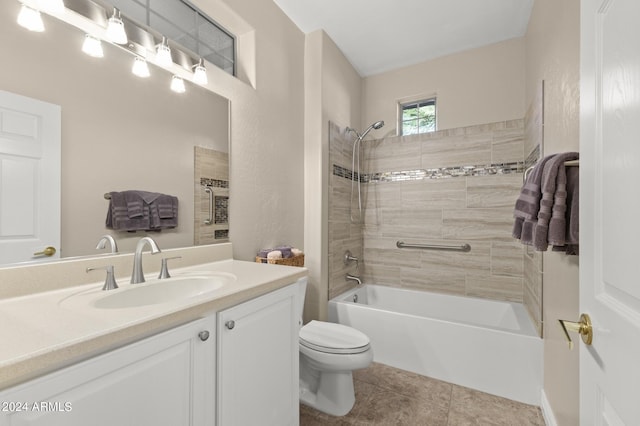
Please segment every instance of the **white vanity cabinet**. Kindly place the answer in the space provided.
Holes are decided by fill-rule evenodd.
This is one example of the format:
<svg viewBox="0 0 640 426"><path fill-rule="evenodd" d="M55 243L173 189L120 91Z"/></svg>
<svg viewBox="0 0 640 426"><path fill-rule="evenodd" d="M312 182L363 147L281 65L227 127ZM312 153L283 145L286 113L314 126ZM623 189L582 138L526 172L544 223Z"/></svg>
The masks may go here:
<svg viewBox="0 0 640 426"><path fill-rule="evenodd" d="M299 421L298 367L299 363L298 342L299 323L297 301L299 296L297 283L241 304L218 313L217 324L218 353L217 384L217 426L245 426L249 425L272 426L298 425Z"/></svg>
<svg viewBox="0 0 640 426"><path fill-rule="evenodd" d="M192 322L99 356L7 390L0 393L0 425L85 426L133 425L138 426L214 425L215 377L215 316Z"/></svg>

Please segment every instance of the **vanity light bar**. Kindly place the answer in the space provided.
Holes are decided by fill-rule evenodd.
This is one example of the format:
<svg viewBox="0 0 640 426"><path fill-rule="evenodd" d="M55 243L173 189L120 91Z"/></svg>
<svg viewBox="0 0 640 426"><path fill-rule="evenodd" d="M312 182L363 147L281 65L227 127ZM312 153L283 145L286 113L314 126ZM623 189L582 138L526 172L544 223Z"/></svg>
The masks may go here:
<svg viewBox="0 0 640 426"><path fill-rule="evenodd" d="M135 55L132 73L137 76L145 78L150 76L149 68L143 51L155 50L155 64L165 68L172 68L175 64L192 72L190 79L195 83L204 86L208 84L208 79L204 59L200 57L195 65L191 65L194 61L193 55L186 53L182 50L177 51L176 62L174 62L168 39L164 36L159 44L154 47L149 45L148 40L155 38L151 30L127 20L127 26L131 25L137 30L132 33L137 35L131 43L127 34L120 10L113 7L113 13L107 21L107 27L104 33L105 40L117 45ZM63 0L36 0L32 1L22 0L20 11L17 18L18 24L31 31L41 32L45 29L40 10L55 14L61 14L67 9ZM82 51L92 57L100 58L104 57L104 52L100 38L92 34L86 34L82 47ZM78 9L73 7L86 3L98 7L104 12L104 8L90 0L84 0L85 3L76 4L72 2L68 9L76 12L104 28L104 21L100 22L81 12L82 8ZM183 94L186 90L183 78L178 75L173 75L170 86L172 91ZM29 6L32 2L35 6ZM137 33L143 33L144 37ZM29 5L22 2L26 1Z"/></svg>

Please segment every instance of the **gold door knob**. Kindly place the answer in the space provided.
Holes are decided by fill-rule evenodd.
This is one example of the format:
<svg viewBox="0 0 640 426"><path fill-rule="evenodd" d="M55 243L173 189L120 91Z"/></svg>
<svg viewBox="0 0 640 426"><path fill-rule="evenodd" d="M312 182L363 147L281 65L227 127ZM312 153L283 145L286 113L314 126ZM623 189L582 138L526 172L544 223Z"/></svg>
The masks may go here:
<svg viewBox="0 0 640 426"><path fill-rule="evenodd" d="M592 324L590 318L588 314L583 313L580 317L580 322L575 322L564 320L558 320L567 340L570 349L573 349L573 342L569 334L569 331L576 332L580 334L583 341L586 345L591 345L593 338L593 331Z"/></svg>
<svg viewBox="0 0 640 426"><path fill-rule="evenodd" d="M47 256L49 257L55 255L56 251L56 250L54 247L50 246L48 247L46 247L43 251L34 253L33 255L36 256Z"/></svg>

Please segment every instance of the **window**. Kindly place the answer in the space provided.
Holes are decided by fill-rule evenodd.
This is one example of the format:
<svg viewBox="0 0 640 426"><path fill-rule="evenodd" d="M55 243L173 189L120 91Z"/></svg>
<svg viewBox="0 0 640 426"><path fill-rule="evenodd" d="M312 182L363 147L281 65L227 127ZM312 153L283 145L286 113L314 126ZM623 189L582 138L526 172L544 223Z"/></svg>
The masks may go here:
<svg viewBox="0 0 640 426"><path fill-rule="evenodd" d="M151 28L232 75L235 75L235 37L228 32L195 7L185 0L107 0L115 7L122 11L125 16Z"/></svg>
<svg viewBox="0 0 640 426"><path fill-rule="evenodd" d="M436 130L436 98L429 99L415 102L400 104L400 111L399 123L400 135L410 135L422 133L432 132Z"/></svg>

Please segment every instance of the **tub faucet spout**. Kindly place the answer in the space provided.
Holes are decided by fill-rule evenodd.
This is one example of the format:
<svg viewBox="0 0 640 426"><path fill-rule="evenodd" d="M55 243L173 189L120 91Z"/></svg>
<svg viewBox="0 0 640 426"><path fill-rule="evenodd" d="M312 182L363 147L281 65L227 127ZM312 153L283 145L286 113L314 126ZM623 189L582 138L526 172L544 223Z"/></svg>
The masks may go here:
<svg viewBox="0 0 640 426"><path fill-rule="evenodd" d="M346 274L346 278L347 280L351 280L356 281L357 285L362 285L362 281L360 277L349 274Z"/></svg>
<svg viewBox="0 0 640 426"><path fill-rule="evenodd" d="M141 283L145 282L142 265L142 252L146 244L150 246L152 254L160 253L161 251L154 240L150 237L142 237L137 244L134 257L134 265L131 279L130 283L132 284Z"/></svg>

